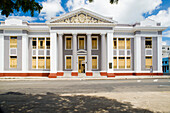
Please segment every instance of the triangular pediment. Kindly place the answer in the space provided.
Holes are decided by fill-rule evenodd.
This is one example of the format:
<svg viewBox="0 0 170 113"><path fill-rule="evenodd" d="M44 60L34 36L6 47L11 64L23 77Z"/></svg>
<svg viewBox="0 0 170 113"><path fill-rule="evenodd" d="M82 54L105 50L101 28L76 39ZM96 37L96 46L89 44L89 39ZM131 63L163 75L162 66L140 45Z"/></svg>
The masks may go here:
<svg viewBox="0 0 170 113"><path fill-rule="evenodd" d="M58 17L53 18L48 22L51 23L115 23L117 22L107 17L105 17L96 13L95 13L83 8L76 10L66 14L62 15Z"/></svg>

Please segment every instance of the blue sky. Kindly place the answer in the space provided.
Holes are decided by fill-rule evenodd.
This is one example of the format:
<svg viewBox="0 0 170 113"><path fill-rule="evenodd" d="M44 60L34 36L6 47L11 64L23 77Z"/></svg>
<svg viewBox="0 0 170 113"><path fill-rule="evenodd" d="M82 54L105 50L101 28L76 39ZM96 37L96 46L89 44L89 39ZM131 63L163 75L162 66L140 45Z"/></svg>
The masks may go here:
<svg viewBox="0 0 170 113"><path fill-rule="evenodd" d="M35 0L44 7L42 9L40 14L36 11L34 17L30 17L30 12L24 13L21 11L18 12L16 11L7 18L17 18L30 22L36 22L40 23L44 22L48 20L52 17L58 16L69 12L76 9L83 7L90 10L105 16L111 17L119 23L128 23L132 24L136 22L139 22L147 18L149 18L158 22L161 22L161 25L169 27L163 33L163 39L164 44L169 45L170 45L170 1L168 0L119 0L119 1L118 5L114 4L113 5L109 3L109 0L94 0L94 2L89 4L88 0ZM3 20L8 19L4 16L0 15L0 21L5 21Z"/></svg>

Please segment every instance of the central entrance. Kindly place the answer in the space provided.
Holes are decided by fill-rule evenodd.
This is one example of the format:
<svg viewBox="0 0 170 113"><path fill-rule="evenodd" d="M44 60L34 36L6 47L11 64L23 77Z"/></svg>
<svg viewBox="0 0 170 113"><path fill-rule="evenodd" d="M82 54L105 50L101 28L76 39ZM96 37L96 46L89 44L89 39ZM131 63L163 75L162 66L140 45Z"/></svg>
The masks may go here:
<svg viewBox="0 0 170 113"><path fill-rule="evenodd" d="M78 72L81 73L85 73L85 56L78 56Z"/></svg>

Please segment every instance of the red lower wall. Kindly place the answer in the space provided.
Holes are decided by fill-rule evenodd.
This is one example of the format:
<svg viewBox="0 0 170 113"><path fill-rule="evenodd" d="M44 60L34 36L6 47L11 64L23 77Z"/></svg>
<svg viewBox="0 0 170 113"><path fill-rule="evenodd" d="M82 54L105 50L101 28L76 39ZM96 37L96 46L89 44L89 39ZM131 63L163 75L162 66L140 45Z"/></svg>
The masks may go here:
<svg viewBox="0 0 170 113"><path fill-rule="evenodd" d="M34 77L43 77L56 78L58 76L63 76L64 72L59 72L57 73L0 73L0 77L4 76L11 77L29 77L27 76ZM101 74L100 72L101 76L113 77L118 76L154 76L158 75L161 76L164 74L162 73L113 73L101 72ZM72 76L78 76L78 72L72 72ZM87 76L93 76L93 73L86 73Z"/></svg>

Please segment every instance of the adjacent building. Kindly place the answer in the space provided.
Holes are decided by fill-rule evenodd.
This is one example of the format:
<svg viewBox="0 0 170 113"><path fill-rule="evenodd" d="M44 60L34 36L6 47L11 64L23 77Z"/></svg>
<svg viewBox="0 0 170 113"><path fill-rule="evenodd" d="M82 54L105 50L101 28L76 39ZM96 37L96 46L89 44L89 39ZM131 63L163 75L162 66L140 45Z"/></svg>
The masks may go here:
<svg viewBox="0 0 170 113"><path fill-rule="evenodd" d="M170 46L166 45L162 45L162 58L170 57Z"/></svg>
<svg viewBox="0 0 170 113"><path fill-rule="evenodd" d="M170 68L169 66L170 64L170 57L166 57L162 59L162 70L164 74L170 74L170 70L169 72Z"/></svg>
<svg viewBox="0 0 170 113"><path fill-rule="evenodd" d="M46 76L51 78L62 77L111 77L125 75L150 75L150 67L153 66L153 75L162 75L162 31L167 28L161 25L161 24L149 19L140 22L135 24L120 24L112 19L82 8L66 14L53 18L45 23L30 23L15 19L9 19L1 22L0 27L0 76Z"/></svg>

